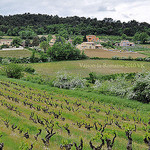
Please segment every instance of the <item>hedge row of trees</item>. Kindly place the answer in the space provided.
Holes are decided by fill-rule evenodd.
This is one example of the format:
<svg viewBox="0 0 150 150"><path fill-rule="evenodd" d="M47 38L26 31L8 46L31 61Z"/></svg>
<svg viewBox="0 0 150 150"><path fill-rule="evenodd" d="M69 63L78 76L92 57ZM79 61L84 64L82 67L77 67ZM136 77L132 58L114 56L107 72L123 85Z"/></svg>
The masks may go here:
<svg viewBox="0 0 150 150"><path fill-rule="evenodd" d="M0 35L4 35L5 34L13 36L17 36L20 35L24 38L24 34L28 34L32 37L35 33L38 34L58 34L62 35L62 34L66 36L67 39L68 35L73 35L73 34L77 35L94 34L101 35L99 34L114 35L120 35L125 34L128 36L132 36L137 32L146 32L149 36L150 34L150 24L149 24L145 22L140 23L134 20L127 22L122 22L119 20L116 21L111 18L105 18L102 20L97 20L95 17L94 19L76 16L63 18L56 15L57 16L52 16L39 14L35 14L25 13L26 14L21 14L5 16L0 16Z"/></svg>

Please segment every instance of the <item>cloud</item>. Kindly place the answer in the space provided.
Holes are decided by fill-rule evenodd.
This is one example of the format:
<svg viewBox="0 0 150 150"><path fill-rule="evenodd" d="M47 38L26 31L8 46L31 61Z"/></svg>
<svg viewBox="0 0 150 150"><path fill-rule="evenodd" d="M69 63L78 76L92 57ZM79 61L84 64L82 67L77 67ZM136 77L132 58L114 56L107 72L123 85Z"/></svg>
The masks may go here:
<svg viewBox="0 0 150 150"><path fill-rule="evenodd" d="M104 6L100 6L98 9L98 11L114 11L115 12L116 11L115 8L111 8Z"/></svg>

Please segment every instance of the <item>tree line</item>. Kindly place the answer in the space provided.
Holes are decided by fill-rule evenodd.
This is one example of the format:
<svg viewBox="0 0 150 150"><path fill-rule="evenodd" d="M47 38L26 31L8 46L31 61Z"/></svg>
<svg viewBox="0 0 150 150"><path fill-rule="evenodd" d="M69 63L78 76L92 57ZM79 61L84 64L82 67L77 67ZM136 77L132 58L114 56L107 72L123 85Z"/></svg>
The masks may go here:
<svg viewBox="0 0 150 150"><path fill-rule="evenodd" d="M114 20L111 18L104 18L103 20L99 20L96 18L88 18L75 16L71 17L67 17L63 18L56 15L55 16L42 14L34 14L27 13L23 14L19 14L6 16L1 16L0 14L0 35L3 35L18 36L27 30L34 31L35 34L56 34L77 35L82 35L93 34L98 35L102 34L107 35L119 35L125 34L128 36L133 36L138 32L146 32L149 36L150 34L150 24L149 24L145 22L141 22L141 23L134 20L127 22L122 22L119 20Z"/></svg>

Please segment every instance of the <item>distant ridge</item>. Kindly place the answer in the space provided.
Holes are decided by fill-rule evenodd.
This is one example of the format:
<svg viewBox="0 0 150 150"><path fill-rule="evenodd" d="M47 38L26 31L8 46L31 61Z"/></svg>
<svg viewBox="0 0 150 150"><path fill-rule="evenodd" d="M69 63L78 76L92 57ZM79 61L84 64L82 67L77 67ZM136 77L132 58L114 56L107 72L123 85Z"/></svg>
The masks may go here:
<svg viewBox="0 0 150 150"><path fill-rule="evenodd" d="M102 20L97 20L97 18L88 18L75 16L71 17L60 17L56 15L55 16L43 14L34 14L27 13L23 14L20 14L5 16L0 15L0 32L1 30L4 34L11 35L18 35L19 31L29 28L33 30L38 34L50 34L48 33L56 34L61 30L65 30L70 34L82 34L80 35L94 34L101 35L99 34L112 35L122 35L123 33L129 36L133 36L136 32L147 32L150 36L150 24L145 22L140 23L134 20L132 20L128 22L122 22L119 20L116 21L111 18L105 18Z"/></svg>

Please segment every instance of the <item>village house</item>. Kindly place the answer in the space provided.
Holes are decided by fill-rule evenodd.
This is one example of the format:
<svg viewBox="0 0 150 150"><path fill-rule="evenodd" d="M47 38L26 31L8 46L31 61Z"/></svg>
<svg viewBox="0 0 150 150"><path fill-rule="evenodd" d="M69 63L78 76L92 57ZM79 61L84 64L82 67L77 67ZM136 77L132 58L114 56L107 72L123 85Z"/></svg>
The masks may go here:
<svg viewBox="0 0 150 150"><path fill-rule="evenodd" d="M88 35L86 36L87 42L99 42L99 38L94 35Z"/></svg>
<svg viewBox="0 0 150 150"><path fill-rule="evenodd" d="M10 46L13 40L14 39L0 39L0 46L5 45L6 45Z"/></svg>
<svg viewBox="0 0 150 150"><path fill-rule="evenodd" d="M77 48L81 50L88 49L102 49L103 48L101 44L96 44L93 42L84 42L76 46Z"/></svg>
<svg viewBox="0 0 150 150"><path fill-rule="evenodd" d="M136 45L132 42L127 41L129 40L124 40L119 43L114 44L117 46L127 47L125 46L134 46Z"/></svg>

